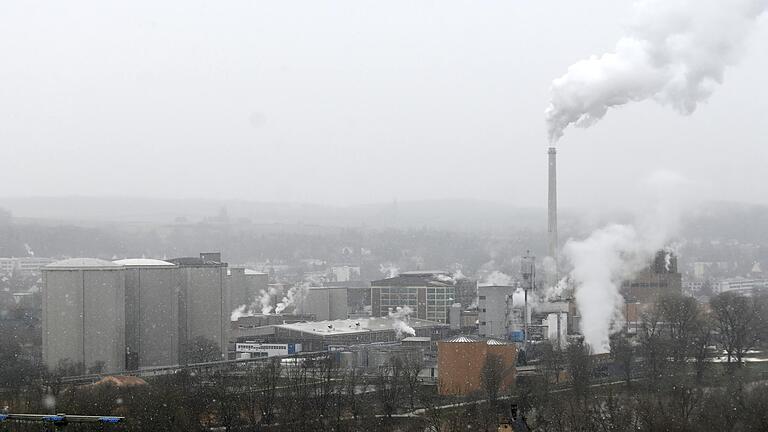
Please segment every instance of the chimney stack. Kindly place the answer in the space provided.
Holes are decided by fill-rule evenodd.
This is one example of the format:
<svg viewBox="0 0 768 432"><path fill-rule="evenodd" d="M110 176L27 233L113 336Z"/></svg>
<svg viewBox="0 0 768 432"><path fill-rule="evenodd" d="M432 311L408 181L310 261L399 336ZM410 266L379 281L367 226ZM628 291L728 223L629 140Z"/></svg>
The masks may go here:
<svg viewBox="0 0 768 432"><path fill-rule="evenodd" d="M557 209L557 194L556 171L556 147L549 147L548 152L549 159L548 182L548 255L554 260L554 267L551 275L550 286L557 284L559 278L557 266L558 258Z"/></svg>

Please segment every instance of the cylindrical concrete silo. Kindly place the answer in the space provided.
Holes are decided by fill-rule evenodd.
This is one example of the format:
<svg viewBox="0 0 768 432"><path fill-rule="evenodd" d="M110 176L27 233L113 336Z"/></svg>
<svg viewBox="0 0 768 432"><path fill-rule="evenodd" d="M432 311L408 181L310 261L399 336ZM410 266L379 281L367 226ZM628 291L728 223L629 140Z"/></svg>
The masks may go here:
<svg viewBox="0 0 768 432"><path fill-rule="evenodd" d="M230 304L227 292L226 281L227 264L195 257L173 258L168 261L178 266L179 290L179 362L183 364L190 362L189 356L192 345L196 339L203 339L217 345L221 351L221 359L227 358L228 338L230 323Z"/></svg>
<svg viewBox="0 0 768 432"><path fill-rule="evenodd" d="M147 367L171 365L178 364L179 303L178 268L170 262L153 259L122 259L114 262L125 267L126 353L126 367L130 370Z"/></svg>
<svg viewBox="0 0 768 432"><path fill-rule="evenodd" d="M48 368L53 369L66 360L83 366L83 371L99 369L105 372L119 371L125 369L125 314L124 271L122 266L108 261L90 258L75 258L52 263L43 268L42 316L43 334L43 361Z"/></svg>

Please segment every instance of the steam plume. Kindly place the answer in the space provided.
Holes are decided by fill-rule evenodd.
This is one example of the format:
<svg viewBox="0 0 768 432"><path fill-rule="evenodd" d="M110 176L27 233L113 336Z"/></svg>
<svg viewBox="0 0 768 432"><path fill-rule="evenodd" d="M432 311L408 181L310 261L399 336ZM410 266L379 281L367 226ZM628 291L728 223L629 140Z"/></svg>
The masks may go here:
<svg viewBox="0 0 768 432"><path fill-rule="evenodd" d="M639 0L634 5L635 16L627 34L616 43L615 51L579 61L568 68L567 73L551 84L551 102L545 113L550 142L554 143L561 137L568 126L589 127L601 119L610 108L634 102L652 99L671 106L682 114L690 114L713 93L716 84L722 84L726 67L735 63L742 49L743 43L755 21L768 7L768 0Z"/></svg>
<svg viewBox="0 0 768 432"><path fill-rule="evenodd" d="M486 286L508 286L512 285L513 281L512 277L504 273L495 270L486 276L482 281L481 285Z"/></svg>
<svg viewBox="0 0 768 432"><path fill-rule="evenodd" d="M305 285L296 285L291 287L281 301L277 305L275 309L275 313L280 314L287 308L291 306L295 307L294 311L300 309L307 294L308 287Z"/></svg>
<svg viewBox="0 0 768 432"><path fill-rule="evenodd" d="M261 313L265 315L270 314L272 310L272 299L280 293L279 289L275 287L269 287L269 290L260 290L260 296L258 302L261 307Z"/></svg>
<svg viewBox="0 0 768 432"><path fill-rule="evenodd" d="M382 263L384 264L380 264L380 266L379 271L384 274L386 278L392 278L397 276L399 272L399 269L395 264L391 263Z"/></svg>
<svg viewBox="0 0 768 432"><path fill-rule="evenodd" d="M658 250L662 249L676 231L680 214L679 198L673 197L681 186L689 183L683 177L668 172L654 173L646 182L646 186L657 188L657 210L646 213L649 219L638 224L639 230L630 225L610 225L594 232L588 238L579 241L569 240L563 249L563 253L573 267L569 277L575 284L575 300L581 317L580 326L586 342L595 353L603 353L609 351L609 335L619 329L623 320L622 311L623 299L620 293L621 282L630 278L650 263L651 259Z"/></svg>
<svg viewBox="0 0 768 432"><path fill-rule="evenodd" d="M397 307L396 312L389 312L389 317L393 319L393 323L392 327L396 332L396 338L401 339L405 333L406 334L411 336L415 336L416 332L407 322L411 313L413 312L411 308L407 306L402 307Z"/></svg>
<svg viewBox="0 0 768 432"><path fill-rule="evenodd" d="M253 316L253 312L248 309L248 305L241 305L234 310L232 311L230 319L233 322L238 320L239 318L247 316Z"/></svg>
<svg viewBox="0 0 768 432"><path fill-rule="evenodd" d="M243 304L231 312L231 321L237 321L240 317L253 316L259 311L264 315L269 315L272 311L272 299L281 293L279 289L275 287L271 287L267 290L261 290L259 298L249 305Z"/></svg>

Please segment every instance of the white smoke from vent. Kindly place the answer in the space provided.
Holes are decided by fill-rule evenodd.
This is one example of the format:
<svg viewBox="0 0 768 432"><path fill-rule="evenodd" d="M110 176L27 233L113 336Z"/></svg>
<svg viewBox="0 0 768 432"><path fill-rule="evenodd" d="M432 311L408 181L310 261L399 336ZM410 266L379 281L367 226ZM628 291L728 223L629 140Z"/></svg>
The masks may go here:
<svg viewBox="0 0 768 432"><path fill-rule="evenodd" d="M406 306L402 307L397 307L395 311L389 311L388 317L393 319L392 328L395 330L397 339L402 339L404 335L415 336L416 334L415 330L408 324L409 316L414 312L410 307Z"/></svg>
<svg viewBox="0 0 768 432"><path fill-rule="evenodd" d="M26 250L27 255L31 257L34 257L35 254L31 247L30 248L29 244L25 243L24 246Z"/></svg>
<svg viewBox="0 0 768 432"><path fill-rule="evenodd" d="M511 286L513 283L513 278L506 274L495 270L487 275L480 284L482 286Z"/></svg>
<svg viewBox="0 0 768 432"><path fill-rule="evenodd" d="M609 352L609 335L620 329L623 319L623 299L620 293L621 282L631 278L639 271L650 264L652 258L658 250L662 249L675 233L681 213L681 188L689 182L678 175L653 174L644 184L655 188L657 208L639 215L637 226L613 224L597 230L584 240L569 240L563 248L563 254L573 267L569 277L575 285L575 301L581 317L580 326L586 342L595 353Z"/></svg>
<svg viewBox="0 0 768 432"><path fill-rule="evenodd" d="M249 310L248 305L242 305L233 310L230 317L230 321L236 321L242 317L250 316L254 316L253 315L252 311Z"/></svg>
<svg viewBox="0 0 768 432"><path fill-rule="evenodd" d="M261 314L266 315L272 313L272 300L281 293L277 287L271 287L267 290L260 290L260 296L254 302L249 305L242 305L233 310L231 314L230 321L236 321L242 317L253 316L260 312Z"/></svg>
<svg viewBox="0 0 768 432"><path fill-rule="evenodd" d="M379 272L380 271L387 278L391 278L396 277L399 273L399 269L395 264L391 263L382 263L384 264L380 264Z"/></svg>
<svg viewBox="0 0 768 432"><path fill-rule="evenodd" d="M291 287L281 301L277 305L275 309L275 313L279 314L286 310L289 307L293 307L295 312L300 311L303 305L304 299L306 298L308 291L308 286L303 284Z"/></svg>
<svg viewBox="0 0 768 432"><path fill-rule="evenodd" d="M633 273L641 269L645 257L650 257L650 252L644 246L634 227L626 225L611 225L592 233L589 238L581 241L568 241L563 249L563 253L573 266L571 276L576 282L575 298L581 318L580 323L585 340L595 353L607 352L609 348L609 336L622 321L622 307L623 299L619 292L621 282Z"/></svg>
<svg viewBox="0 0 768 432"><path fill-rule="evenodd" d="M269 287L269 290L261 290L259 299L257 301L261 308L261 313L265 315L272 313L272 300L280 294L280 290L275 287Z"/></svg>
<svg viewBox="0 0 768 432"><path fill-rule="evenodd" d="M570 66L565 75L554 80L551 86L551 100L545 114L550 143L558 141L568 126L589 127L601 119L610 108L649 99L671 106L682 114L692 114L699 104L707 100L717 85L723 83L725 68L736 63L746 39L756 20L768 7L768 0L643 0L635 2L633 20L626 35L618 41L614 51L580 61Z"/></svg>

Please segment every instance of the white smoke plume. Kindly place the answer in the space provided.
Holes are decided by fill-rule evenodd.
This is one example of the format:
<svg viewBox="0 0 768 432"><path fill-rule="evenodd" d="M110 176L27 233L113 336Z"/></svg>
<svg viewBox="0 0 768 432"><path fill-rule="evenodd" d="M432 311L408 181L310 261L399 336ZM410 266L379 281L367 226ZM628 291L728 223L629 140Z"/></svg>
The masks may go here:
<svg viewBox="0 0 768 432"><path fill-rule="evenodd" d="M489 274L484 278L481 283L482 286L511 286L513 283L513 278L506 274L495 270Z"/></svg>
<svg viewBox="0 0 768 432"><path fill-rule="evenodd" d="M559 280L558 283L551 287L549 287L542 292L540 301L545 302L560 301L568 293L570 289L569 279L567 276Z"/></svg>
<svg viewBox="0 0 768 432"><path fill-rule="evenodd" d="M391 263L382 263L384 264L380 264L379 272L380 271L387 278L391 278L396 277L399 273L399 269L395 264Z"/></svg>
<svg viewBox="0 0 768 432"><path fill-rule="evenodd" d="M261 308L261 313L265 315L272 313L272 301L276 296L280 294L280 290L275 287L269 287L269 290L261 290L259 299L257 301Z"/></svg>
<svg viewBox="0 0 768 432"><path fill-rule="evenodd" d="M25 243L24 246L26 250L27 255L31 257L34 257L35 254L31 247L30 248L29 244Z"/></svg>
<svg viewBox="0 0 768 432"><path fill-rule="evenodd" d="M566 242L563 252L573 267L571 275L577 284L575 298L581 317L581 330L586 342L595 353L607 352L609 348L609 335L617 330L616 325L621 324L623 299L619 291L621 282L647 264L647 258L651 256L653 248L647 247L636 231L634 227L626 225L612 225L593 232L586 240Z"/></svg>
<svg viewBox="0 0 768 432"><path fill-rule="evenodd" d="M232 311L230 318L231 321L237 321L239 318L247 316L252 316L254 315L252 311L253 310L249 310L248 305L242 305Z"/></svg>
<svg viewBox="0 0 768 432"><path fill-rule="evenodd" d="M568 126L589 127L601 119L610 108L649 99L671 106L682 114L692 114L699 104L707 100L717 85L723 83L725 68L736 63L745 40L756 20L768 7L768 0L639 0L634 4L634 18L626 35L618 41L614 51L580 61L570 66L566 74L554 80L551 86L551 102L546 111L546 121L551 144L560 139Z"/></svg>
<svg viewBox="0 0 768 432"><path fill-rule="evenodd" d="M294 312L300 310L306 297L308 290L308 286L301 284L291 287L281 301L277 305L275 309L275 313L280 314L289 307L294 307Z"/></svg>
<svg viewBox="0 0 768 432"><path fill-rule="evenodd" d="M512 307L517 308L523 308L525 305L525 290L519 287L515 289L515 290L512 296ZM529 296L528 301L529 304L532 304L533 300L533 296Z"/></svg>
<svg viewBox="0 0 768 432"><path fill-rule="evenodd" d="M396 339L402 339L404 334L415 336L416 334L415 330L408 324L409 317L413 312L411 308L407 306L402 307L397 307L394 312L390 311L388 315L393 321L392 327L396 332Z"/></svg>
<svg viewBox="0 0 768 432"><path fill-rule="evenodd" d="M620 328L623 321L623 299L620 293L621 283L649 265L656 252L664 247L676 231L681 211L681 187L689 183L680 176L669 172L654 173L644 184L655 189L657 204L655 211L649 211L641 215L641 222L635 226L614 224L595 231L586 239L578 241L569 240L563 248L563 254L573 267L569 277L575 285L575 300L581 317L580 326L586 342L596 354L609 351L609 336Z"/></svg>
<svg viewBox="0 0 768 432"><path fill-rule="evenodd" d="M272 299L280 294L280 290L276 287L271 287L267 290L261 290L259 298L249 305L241 305L231 312L231 321L237 321L240 317L253 316L259 312L264 315L272 314Z"/></svg>

